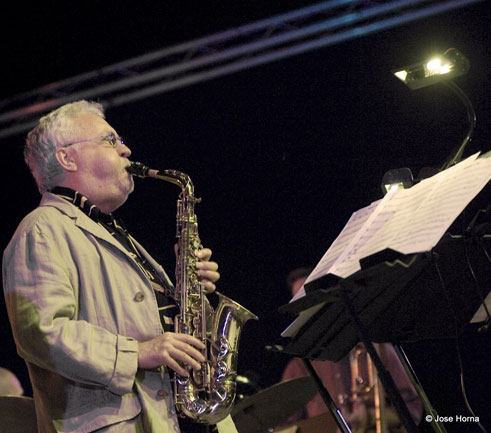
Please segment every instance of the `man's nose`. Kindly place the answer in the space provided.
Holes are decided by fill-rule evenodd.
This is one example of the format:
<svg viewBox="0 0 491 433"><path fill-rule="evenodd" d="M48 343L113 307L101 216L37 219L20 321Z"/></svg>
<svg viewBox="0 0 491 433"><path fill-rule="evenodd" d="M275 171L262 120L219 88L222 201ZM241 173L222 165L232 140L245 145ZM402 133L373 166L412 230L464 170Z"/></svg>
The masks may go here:
<svg viewBox="0 0 491 433"><path fill-rule="evenodd" d="M127 158L131 155L131 151L129 147L124 143L118 143L118 149L120 156Z"/></svg>

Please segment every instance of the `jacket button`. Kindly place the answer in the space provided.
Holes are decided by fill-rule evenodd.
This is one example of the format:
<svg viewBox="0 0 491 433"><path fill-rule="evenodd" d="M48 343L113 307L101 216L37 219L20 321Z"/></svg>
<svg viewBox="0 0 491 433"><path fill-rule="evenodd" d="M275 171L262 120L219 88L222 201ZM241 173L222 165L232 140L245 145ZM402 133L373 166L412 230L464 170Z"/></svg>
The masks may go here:
<svg viewBox="0 0 491 433"><path fill-rule="evenodd" d="M143 292L137 292L134 297L134 300L137 302L142 302L144 300L145 296Z"/></svg>
<svg viewBox="0 0 491 433"><path fill-rule="evenodd" d="M160 398L164 398L168 396L168 394L164 389L160 389L159 391L158 389L157 396Z"/></svg>

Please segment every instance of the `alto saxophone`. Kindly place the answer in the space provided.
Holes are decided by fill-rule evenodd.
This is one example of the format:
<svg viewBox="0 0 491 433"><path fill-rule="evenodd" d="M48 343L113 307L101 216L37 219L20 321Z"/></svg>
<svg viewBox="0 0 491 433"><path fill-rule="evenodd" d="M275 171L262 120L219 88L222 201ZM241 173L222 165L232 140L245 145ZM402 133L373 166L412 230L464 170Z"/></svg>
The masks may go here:
<svg viewBox="0 0 491 433"><path fill-rule="evenodd" d="M201 201L194 196L194 185L187 174L174 170L153 170L138 162L132 162L128 170L132 175L140 177L152 177L170 182L180 187L181 191L177 203L177 249L174 298L179 309L175 319L175 331L192 335L205 344L206 348L202 352L206 360L202 363L200 371L190 371L188 377L176 375L174 382L174 399L176 407L182 416L186 416L199 423L208 424L215 424L226 417L232 409L236 391L237 362L240 333L245 322L251 319L259 319L254 314L231 299L217 292L219 300L217 307L213 309L205 295L203 287L198 278L196 253L202 248L197 229L197 218L194 212L194 205Z"/></svg>

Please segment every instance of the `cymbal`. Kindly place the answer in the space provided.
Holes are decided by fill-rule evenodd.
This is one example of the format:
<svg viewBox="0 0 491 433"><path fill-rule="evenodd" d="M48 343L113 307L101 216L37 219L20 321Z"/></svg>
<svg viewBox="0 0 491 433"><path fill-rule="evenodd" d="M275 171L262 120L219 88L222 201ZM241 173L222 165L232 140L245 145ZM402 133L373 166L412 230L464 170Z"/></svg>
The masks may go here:
<svg viewBox="0 0 491 433"><path fill-rule="evenodd" d="M0 430L1 433L33 433L37 432L37 423L34 405L34 401L32 398L23 396L0 396L0 417L1 421Z"/></svg>
<svg viewBox="0 0 491 433"><path fill-rule="evenodd" d="M277 426L285 421L299 410L317 394L317 388L314 379L309 376L292 379L278 383L251 396L246 397L237 403L232 410L231 414L235 424L239 433L266 433L269 429Z"/></svg>

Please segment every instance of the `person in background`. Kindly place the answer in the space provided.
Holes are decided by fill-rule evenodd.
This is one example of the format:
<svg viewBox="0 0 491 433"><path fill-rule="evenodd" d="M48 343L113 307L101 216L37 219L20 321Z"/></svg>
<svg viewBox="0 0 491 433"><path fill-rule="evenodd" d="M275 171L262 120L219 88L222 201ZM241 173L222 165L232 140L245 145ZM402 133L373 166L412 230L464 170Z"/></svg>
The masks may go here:
<svg viewBox="0 0 491 433"><path fill-rule="evenodd" d="M23 388L19 380L15 374L11 371L5 368L0 367L0 395L23 396L24 392Z"/></svg>
<svg viewBox="0 0 491 433"><path fill-rule="evenodd" d="M363 344L359 343L350 353L338 362L324 361L312 361L312 365L335 403L341 410L345 419L354 433L362 433L375 432L374 402L361 396L357 401L352 401L352 385L353 381L350 357L361 355L359 361L361 377L367 379L366 355ZM420 423L422 416L422 404L391 344L377 344L378 351L386 367L391 374L416 424ZM321 396L317 394L304 408L288 420L290 424L322 414L328 410ZM313 268L298 268L291 271L287 277L287 285L293 297L303 285ZM282 377L282 381L310 375L300 358L292 358L285 368ZM385 409L385 417L389 433L401 433L405 431L395 410L388 405Z"/></svg>
<svg viewBox="0 0 491 433"><path fill-rule="evenodd" d="M63 106L43 117L27 137L24 156L42 196L41 204L22 220L5 251L3 258L3 284L8 314L18 352L26 362L32 384L39 433L68 432L129 433L174 433L179 431L171 383L171 374L189 375L188 369L201 369L203 343L190 335L174 332L173 323L176 307L171 295L173 286L165 271L129 233L123 224L113 214L126 200L134 187L132 175L127 171L131 150L105 118L103 107L95 102L77 101ZM212 292L219 277L218 265L210 260L211 251L205 248L196 252L198 275L207 292Z"/></svg>

